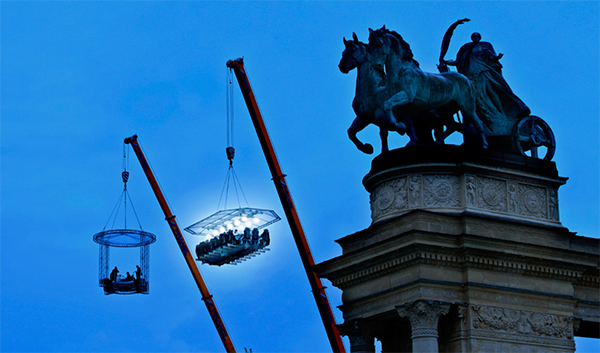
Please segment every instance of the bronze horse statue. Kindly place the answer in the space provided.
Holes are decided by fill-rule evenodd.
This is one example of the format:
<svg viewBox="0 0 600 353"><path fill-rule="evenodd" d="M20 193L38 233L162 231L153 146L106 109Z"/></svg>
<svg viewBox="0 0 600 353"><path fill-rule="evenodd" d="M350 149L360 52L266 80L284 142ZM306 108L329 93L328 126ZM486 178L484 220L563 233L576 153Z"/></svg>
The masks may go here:
<svg viewBox="0 0 600 353"><path fill-rule="evenodd" d="M445 72L440 74L423 72L414 59L410 47L397 32L387 30L384 26L376 31L370 30L368 50L374 67L385 66L385 82L387 93L390 98L383 103L382 107L386 115L393 116L395 109L409 109L413 111L428 111L435 110L448 122L448 115L453 122L452 115L458 111L462 113L464 123L472 125L479 140L479 145L484 148L488 147L483 125L476 113L476 97L474 88L470 81L463 75L455 72ZM449 128L443 135L435 139L441 140L451 133ZM469 131L471 129L453 126L457 130ZM410 134L411 140L417 137Z"/></svg>
<svg viewBox="0 0 600 353"><path fill-rule="evenodd" d="M345 48L342 54L342 58L338 66L342 73L347 73L356 68L358 72L355 97L352 104L356 117L348 130L349 137L360 151L369 154L373 154L373 148L371 144L363 144L356 136L356 134L370 124L376 124L380 129L380 135L382 143L382 152L388 151L388 142L387 144L388 131L395 131L402 135L406 133L406 126L396 120L392 114L387 114L382 108L383 103L391 98L385 85L384 74L382 71L374 69L371 62L371 55L368 50L366 44L359 41L355 33L353 33L353 40L349 40L343 39Z"/></svg>

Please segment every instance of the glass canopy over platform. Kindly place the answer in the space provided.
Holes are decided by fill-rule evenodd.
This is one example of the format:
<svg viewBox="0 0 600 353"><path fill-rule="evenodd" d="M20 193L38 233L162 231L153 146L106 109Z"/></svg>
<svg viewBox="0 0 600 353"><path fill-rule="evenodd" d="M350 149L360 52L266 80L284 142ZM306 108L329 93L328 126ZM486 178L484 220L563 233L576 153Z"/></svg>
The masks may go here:
<svg viewBox="0 0 600 353"><path fill-rule="evenodd" d="M212 215L197 222L184 229L193 235L206 235L209 239L229 230L236 230L239 232L243 231L246 227L262 229L282 219L274 211L269 210L245 207L245 208L230 209L218 211Z"/></svg>

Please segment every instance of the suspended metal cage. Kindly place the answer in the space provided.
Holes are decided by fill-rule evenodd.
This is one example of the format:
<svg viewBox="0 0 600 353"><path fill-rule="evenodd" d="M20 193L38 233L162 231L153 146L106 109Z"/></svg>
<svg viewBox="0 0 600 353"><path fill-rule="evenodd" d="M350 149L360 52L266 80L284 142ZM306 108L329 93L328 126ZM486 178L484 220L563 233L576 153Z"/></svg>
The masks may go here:
<svg viewBox="0 0 600 353"><path fill-rule="evenodd" d="M156 241L156 236L150 232L143 231L132 201L127 189L127 182L130 174L126 171L127 159L127 150L124 144L124 161L123 165L124 169L121 175L124 184L123 191L103 230L93 235L93 239L99 246L99 286L104 288L104 295L115 294L148 294L149 288L149 245ZM120 274L116 265L109 273L110 265L110 256L111 248L136 248L140 248L139 253L139 263L131 273L127 272L126 276ZM134 212L140 230L131 229L127 229L127 200L129 200L130 207ZM124 229L112 229L106 230L106 228L111 221L113 226L117 218L121 203L123 203Z"/></svg>
<svg viewBox="0 0 600 353"><path fill-rule="evenodd" d="M210 265L237 264L249 258L268 251L267 247L270 243L270 237L269 230L264 228L282 219L274 211L270 210L245 207L234 209L221 210L206 218L184 229L188 232L195 235L203 235L208 238L196 246L197 260Z"/></svg>
<svg viewBox="0 0 600 353"><path fill-rule="evenodd" d="M104 294L148 294L149 290L149 262L150 258L149 245L156 241L156 237L154 234L140 230L124 229L114 229L97 233L93 236L93 240L100 245L99 286L104 288ZM140 247L140 257L139 264L134 272L128 276L120 275L117 266L109 273L110 255L110 247L130 248L135 247Z"/></svg>

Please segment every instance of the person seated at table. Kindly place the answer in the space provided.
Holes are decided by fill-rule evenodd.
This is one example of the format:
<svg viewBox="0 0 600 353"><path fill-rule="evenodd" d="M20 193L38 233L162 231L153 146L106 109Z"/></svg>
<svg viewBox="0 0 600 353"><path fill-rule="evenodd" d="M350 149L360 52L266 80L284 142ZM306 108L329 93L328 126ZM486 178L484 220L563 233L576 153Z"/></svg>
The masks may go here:
<svg viewBox="0 0 600 353"><path fill-rule="evenodd" d="M250 228L246 227L244 230L243 241L243 243L249 243L251 239L251 232Z"/></svg>
<svg viewBox="0 0 600 353"><path fill-rule="evenodd" d="M203 243L198 243L196 247L196 252L197 258L199 258L203 255L204 255L205 248Z"/></svg>
<svg viewBox="0 0 600 353"><path fill-rule="evenodd" d="M261 241L264 242L265 246L268 246L270 243L270 237L268 229L265 229L261 235Z"/></svg>

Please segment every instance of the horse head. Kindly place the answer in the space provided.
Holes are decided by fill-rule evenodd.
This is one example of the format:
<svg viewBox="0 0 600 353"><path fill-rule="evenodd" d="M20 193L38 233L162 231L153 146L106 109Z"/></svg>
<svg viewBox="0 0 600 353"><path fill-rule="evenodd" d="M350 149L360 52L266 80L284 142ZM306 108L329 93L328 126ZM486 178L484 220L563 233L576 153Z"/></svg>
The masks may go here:
<svg viewBox="0 0 600 353"><path fill-rule="evenodd" d="M359 41L355 33L353 33L353 40L347 40L343 38L345 49L342 54L342 58L338 66L341 72L345 74L356 68L366 60L368 56L367 48L366 44Z"/></svg>
<svg viewBox="0 0 600 353"><path fill-rule="evenodd" d="M388 68L391 65L399 65L403 67L419 68L418 61L414 60L412 51L409 44L397 32L386 29L384 24L382 28L375 30L370 29L368 49L372 56L372 62L374 66L382 65L385 63Z"/></svg>

